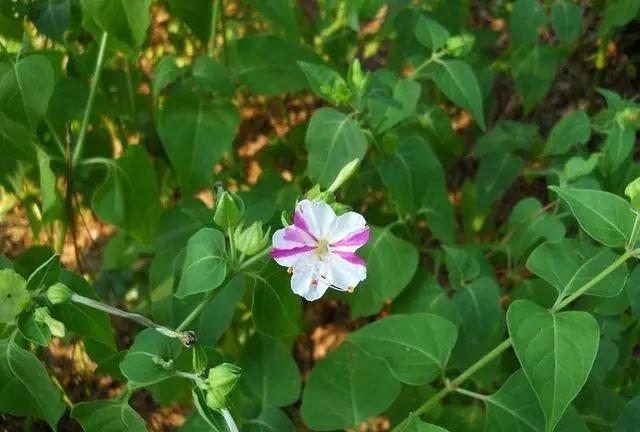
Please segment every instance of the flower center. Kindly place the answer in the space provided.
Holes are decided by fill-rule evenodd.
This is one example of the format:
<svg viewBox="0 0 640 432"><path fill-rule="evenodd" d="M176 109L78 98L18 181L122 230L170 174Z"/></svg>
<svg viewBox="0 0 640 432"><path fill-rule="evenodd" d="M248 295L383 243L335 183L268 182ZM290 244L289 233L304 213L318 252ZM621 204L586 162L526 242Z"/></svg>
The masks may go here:
<svg viewBox="0 0 640 432"><path fill-rule="evenodd" d="M321 239L317 241L315 252L318 258L322 260L322 259L328 255L329 255L329 243L327 240Z"/></svg>

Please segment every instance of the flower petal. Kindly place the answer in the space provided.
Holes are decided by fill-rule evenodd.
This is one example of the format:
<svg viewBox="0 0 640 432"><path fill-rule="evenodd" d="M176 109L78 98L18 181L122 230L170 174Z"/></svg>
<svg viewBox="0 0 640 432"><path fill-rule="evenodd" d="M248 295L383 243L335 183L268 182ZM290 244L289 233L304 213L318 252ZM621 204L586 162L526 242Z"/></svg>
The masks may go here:
<svg viewBox="0 0 640 432"><path fill-rule="evenodd" d="M305 245L314 246L316 242L311 235L294 225L284 228L284 232L283 239L290 242L301 244Z"/></svg>
<svg viewBox="0 0 640 432"><path fill-rule="evenodd" d="M301 243L292 241L285 239L285 233L287 228L278 230L274 233L272 238L273 242L273 248L271 252L271 255L278 264L287 267L294 267L298 263L300 259L305 259L312 254L315 247Z"/></svg>
<svg viewBox="0 0 640 432"><path fill-rule="evenodd" d="M351 235L352 234L361 230L366 226L366 221L363 216L355 212L347 212L337 217L335 224L329 239L330 243L338 242Z"/></svg>
<svg viewBox="0 0 640 432"><path fill-rule="evenodd" d="M334 243L330 244L332 251L343 252L353 252L367 243L370 237L370 228L365 226L357 231L353 232L342 239Z"/></svg>
<svg viewBox="0 0 640 432"><path fill-rule="evenodd" d="M326 291L329 287L329 284L323 280L316 277L317 273L312 269L310 268L303 271L294 271L291 281L291 287L294 293L303 297L310 302L318 299L323 296Z"/></svg>
<svg viewBox="0 0 640 432"><path fill-rule="evenodd" d="M305 199L298 203L294 216L294 223L300 228L304 230L303 225L307 228L309 234L315 239L327 238L332 231L336 220L336 216L334 211L329 205L322 201L313 203ZM296 223L296 218L301 224Z"/></svg>
<svg viewBox="0 0 640 432"><path fill-rule="evenodd" d="M329 266L330 270L331 282L337 289L346 290L354 288L358 285L358 283L366 279L367 275L365 261L354 253L343 252L345 253L336 253L331 255Z"/></svg>

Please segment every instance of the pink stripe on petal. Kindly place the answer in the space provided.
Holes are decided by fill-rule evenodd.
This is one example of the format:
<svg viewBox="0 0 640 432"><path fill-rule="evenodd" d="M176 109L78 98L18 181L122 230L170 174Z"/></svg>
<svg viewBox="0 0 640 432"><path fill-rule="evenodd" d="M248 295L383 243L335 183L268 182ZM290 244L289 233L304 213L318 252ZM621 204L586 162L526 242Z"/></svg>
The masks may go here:
<svg viewBox="0 0 640 432"><path fill-rule="evenodd" d="M285 227L284 232L283 239L291 242L300 243L306 245L312 242L308 235L301 229L294 225L294 226Z"/></svg>
<svg viewBox="0 0 640 432"><path fill-rule="evenodd" d="M356 265L366 266L366 262L360 257L354 253L350 252L335 252L336 255L349 262Z"/></svg>
<svg viewBox="0 0 640 432"><path fill-rule="evenodd" d="M283 258L292 256L308 252L314 250L314 246L299 246L301 247L296 247L289 249L285 249L273 248L270 253L271 257L276 258Z"/></svg>
<svg viewBox="0 0 640 432"><path fill-rule="evenodd" d="M370 236L370 232L369 227L365 227L360 230L350 234L346 237L339 241L331 244L331 247L338 248L340 247L353 246L361 247L368 242Z"/></svg>
<svg viewBox="0 0 640 432"><path fill-rule="evenodd" d="M309 229L303 214L302 213L301 209L299 207L295 209L294 216L294 225L306 234L310 236L314 241L317 241L317 238L313 235Z"/></svg>

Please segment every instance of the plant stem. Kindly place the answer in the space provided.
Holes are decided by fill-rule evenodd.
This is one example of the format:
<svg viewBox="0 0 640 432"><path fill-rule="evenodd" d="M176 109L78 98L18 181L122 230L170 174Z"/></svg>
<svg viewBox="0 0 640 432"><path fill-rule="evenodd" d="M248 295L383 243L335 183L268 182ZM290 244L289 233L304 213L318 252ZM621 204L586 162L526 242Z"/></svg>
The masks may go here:
<svg viewBox="0 0 640 432"><path fill-rule="evenodd" d="M80 161L86 139L86 133L97 89L104 60L108 38L108 34L104 32L101 38L98 55L96 62L92 80L90 87L90 91L85 109L83 118L79 132L77 142L73 152L72 165L77 166Z"/></svg>
<svg viewBox="0 0 640 432"><path fill-rule="evenodd" d="M426 412L450 393L454 391L459 391L458 387L473 375L512 346L512 339L508 338L495 348L484 356L454 379L445 387L426 401L409 415L422 415ZM551 310L552 314L563 309L594 286L621 265L625 263L628 258L639 255L640 250L628 250L609 266L580 288L575 292L554 306ZM393 431L399 432L401 427L405 421L394 428Z"/></svg>
<svg viewBox="0 0 640 432"><path fill-rule="evenodd" d="M556 312L564 308L586 292L625 262L629 258L635 255L636 252L632 250L627 250L627 251L601 272L575 292L553 306L552 312Z"/></svg>
<svg viewBox="0 0 640 432"><path fill-rule="evenodd" d="M196 320L202 311L226 284L229 279L226 280L221 286L207 293L205 297L201 301L191 312L179 325L176 329L177 332L181 332L189 326L192 322Z"/></svg>
<svg viewBox="0 0 640 432"><path fill-rule="evenodd" d="M445 55L445 51L442 51L438 52L434 52L429 59L428 59L421 64L410 74L409 78L411 79L415 79L420 72L430 64L434 62L439 62L441 57Z"/></svg>
<svg viewBox="0 0 640 432"><path fill-rule="evenodd" d="M461 388L456 388L455 390L456 392L478 400L486 401L489 397L486 395L471 391Z"/></svg>
<svg viewBox="0 0 640 432"><path fill-rule="evenodd" d="M271 250L270 246L264 249L252 257L245 261L241 263L237 270L238 273L243 272L241 271L245 270L256 262L258 261L269 254Z"/></svg>
<svg viewBox="0 0 640 432"><path fill-rule="evenodd" d="M222 408L221 413L225 421L230 432L239 432L239 430L230 412L226 408Z"/></svg>
<svg viewBox="0 0 640 432"><path fill-rule="evenodd" d="M127 312L101 302L73 293L70 300L73 302L80 304L99 310L103 311L112 315L121 317L138 323L143 326L151 328L168 337L181 340L185 346L189 347L193 345L194 341L194 336L192 332L188 331L173 330L157 324L148 318L139 314Z"/></svg>
<svg viewBox="0 0 640 432"><path fill-rule="evenodd" d="M129 59L125 59L125 68L127 89L131 114L131 124L135 124L136 111L135 100L135 95L132 82L130 62Z"/></svg>
<svg viewBox="0 0 640 432"><path fill-rule="evenodd" d="M214 0L212 15L212 19L210 35L209 40L209 55L211 58L215 58L216 44L216 35L218 16L219 11L221 2L221 0Z"/></svg>

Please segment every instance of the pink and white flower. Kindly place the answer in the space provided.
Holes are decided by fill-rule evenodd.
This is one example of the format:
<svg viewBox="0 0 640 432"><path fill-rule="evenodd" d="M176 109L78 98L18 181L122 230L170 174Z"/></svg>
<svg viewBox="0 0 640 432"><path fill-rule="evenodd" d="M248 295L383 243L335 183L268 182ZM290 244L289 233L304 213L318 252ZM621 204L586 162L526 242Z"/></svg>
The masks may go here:
<svg viewBox="0 0 640 432"><path fill-rule="evenodd" d="M332 208L324 202L312 202L305 199L297 204L294 215L294 224L274 232L271 255L278 264L289 268L292 273L291 286L295 293L310 301L321 298L329 287L342 291L353 291L357 284L366 278L366 263L354 252L369 240L369 229L363 216L353 211L337 216Z"/></svg>

